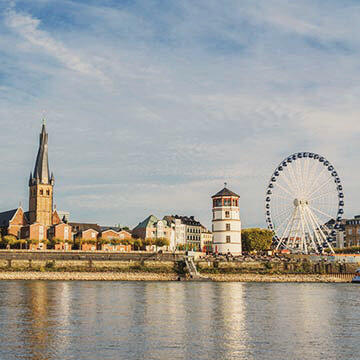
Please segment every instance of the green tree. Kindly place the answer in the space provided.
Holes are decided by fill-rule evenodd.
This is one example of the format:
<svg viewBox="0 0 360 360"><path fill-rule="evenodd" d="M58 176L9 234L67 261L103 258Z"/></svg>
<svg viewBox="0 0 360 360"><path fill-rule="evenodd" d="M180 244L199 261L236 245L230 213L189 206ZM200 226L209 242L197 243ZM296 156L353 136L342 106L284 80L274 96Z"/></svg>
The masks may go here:
<svg viewBox="0 0 360 360"><path fill-rule="evenodd" d="M14 235L6 235L2 237L1 241L2 247L6 248L9 247L10 247L16 243L17 239Z"/></svg>
<svg viewBox="0 0 360 360"><path fill-rule="evenodd" d="M242 246L243 250L248 252L255 251L264 251L270 249L272 241L273 233L272 231L266 229L256 228L251 228L247 229L242 229Z"/></svg>
<svg viewBox="0 0 360 360"><path fill-rule="evenodd" d="M141 250L141 249L143 245L143 241L139 238L137 239L131 239L131 245L133 246L134 250Z"/></svg>
<svg viewBox="0 0 360 360"><path fill-rule="evenodd" d="M166 238L156 238L155 241L156 248L157 247L169 246L170 244L169 240Z"/></svg>

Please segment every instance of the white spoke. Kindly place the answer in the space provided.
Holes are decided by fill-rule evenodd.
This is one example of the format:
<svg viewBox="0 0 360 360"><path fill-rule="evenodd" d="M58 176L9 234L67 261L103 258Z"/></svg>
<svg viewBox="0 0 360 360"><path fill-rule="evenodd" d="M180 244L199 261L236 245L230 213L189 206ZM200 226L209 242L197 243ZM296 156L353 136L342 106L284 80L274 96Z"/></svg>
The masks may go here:
<svg viewBox="0 0 360 360"><path fill-rule="evenodd" d="M327 217L329 217L329 219L333 219L333 216L322 211L314 207L309 205L309 209L310 207L311 209L316 211L321 214Z"/></svg>
<svg viewBox="0 0 360 360"><path fill-rule="evenodd" d="M311 196L320 190L325 186L331 181L332 181L332 178L330 178L325 182L324 182L320 187L315 190L310 194L307 196L309 197Z"/></svg>
<svg viewBox="0 0 360 360"><path fill-rule="evenodd" d="M314 187L318 184L317 183L321 178L321 177L327 169L325 167L319 172L318 176L317 176L312 184L313 188ZM306 196L307 198L311 195L306 194L308 195Z"/></svg>
<svg viewBox="0 0 360 360"><path fill-rule="evenodd" d="M291 194L288 190L278 183L276 183L278 184L274 183L289 195L294 197L295 199L295 195Z"/></svg>
<svg viewBox="0 0 360 360"><path fill-rule="evenodd" d="M288 200L291 200L289 201L293 202L294 198L286 197L281 195L275 194L271 196L279 198L283 199Z"/></svg>
<svg viewBox="0 0 360 360"><path fill-rule="evenodd" d="M324 193L321 195L311 198L307 198L308 201L311 201L319 199L331 194L335 195L334 191L335 190Z"/></svg>

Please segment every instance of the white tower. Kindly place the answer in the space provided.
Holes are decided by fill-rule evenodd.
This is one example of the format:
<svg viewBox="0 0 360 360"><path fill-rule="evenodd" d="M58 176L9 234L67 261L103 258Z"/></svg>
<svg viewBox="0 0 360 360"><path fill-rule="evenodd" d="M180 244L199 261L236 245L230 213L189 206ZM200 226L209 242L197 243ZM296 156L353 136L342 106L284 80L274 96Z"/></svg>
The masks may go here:
<svg viewBox="0 0 360 360"><path fill-rule="evenodd" d="M224 254L229 252L234 255L238 255L242 253L241 234L241 226L239 206L239 200L240 196L226 188L226 182L225 187L219 192L212 197L213 201L213 218L212 222L213 240L213 251Z"/></svg>

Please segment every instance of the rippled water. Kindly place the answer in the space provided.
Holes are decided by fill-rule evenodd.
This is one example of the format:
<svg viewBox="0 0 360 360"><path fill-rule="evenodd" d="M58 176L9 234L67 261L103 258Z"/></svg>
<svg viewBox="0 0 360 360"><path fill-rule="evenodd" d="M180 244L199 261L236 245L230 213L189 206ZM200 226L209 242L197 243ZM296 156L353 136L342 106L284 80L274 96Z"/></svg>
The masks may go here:
<svg viewBox="0 0 360 360"><path fill-rule="evenodd" d="M56 282L36 281L30 282L0 282L0 359L87 359L277 359L360 359L360 286L348 284L275 284L144 282Z"/></svg>

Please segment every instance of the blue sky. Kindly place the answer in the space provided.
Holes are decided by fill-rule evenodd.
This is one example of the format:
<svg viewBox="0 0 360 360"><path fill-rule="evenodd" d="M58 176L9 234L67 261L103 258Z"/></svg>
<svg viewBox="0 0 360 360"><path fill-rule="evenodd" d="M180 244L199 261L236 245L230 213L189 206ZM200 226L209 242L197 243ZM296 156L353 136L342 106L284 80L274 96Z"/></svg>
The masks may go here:
<svg viewBox="0 0 360 360"><path fill-rule="evenodd" d="M241 215L244 227L264 225L264 194L270 175L281 159L296 151L320 152L332 162L342 177L346 198L346 217L360 213L358 185L360 181L358 163L360 96L359 76L360 26L358 20L360 5L358 1L213 0L71 1L56 0L10 1L0 0L0 207L4 210L16 207L21 200L27 209L27 180L35 161L42 114L46 113L49 141L50 166L56 176L56 208L70 211L72 219L111 225L117 223L135 225L148 215L182 214L193 215L209 226L211 217L210 196L222 188L224 180L241 196Z"/></svg>

